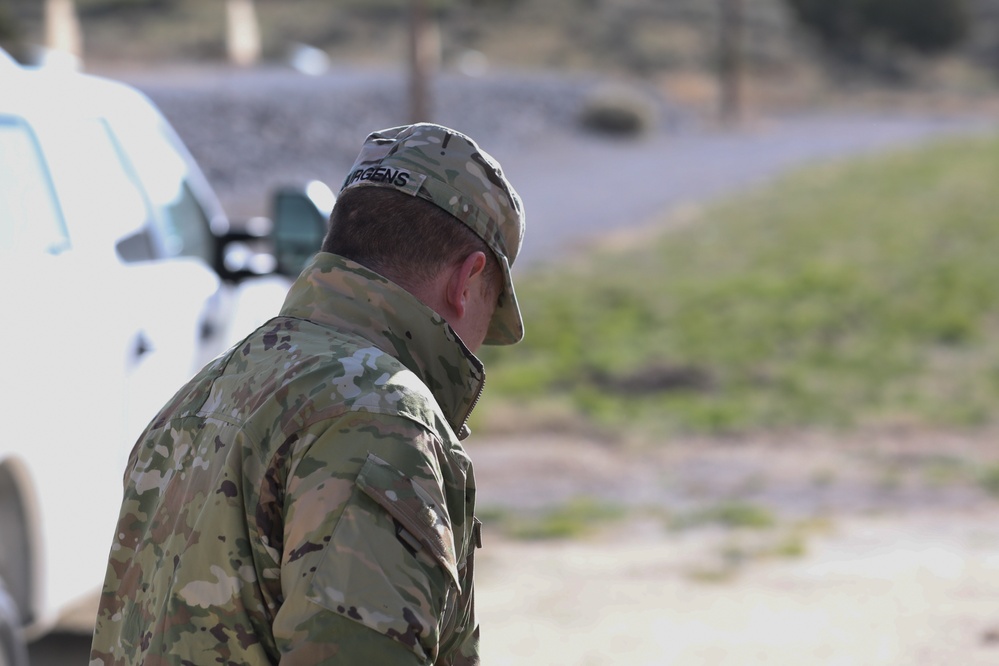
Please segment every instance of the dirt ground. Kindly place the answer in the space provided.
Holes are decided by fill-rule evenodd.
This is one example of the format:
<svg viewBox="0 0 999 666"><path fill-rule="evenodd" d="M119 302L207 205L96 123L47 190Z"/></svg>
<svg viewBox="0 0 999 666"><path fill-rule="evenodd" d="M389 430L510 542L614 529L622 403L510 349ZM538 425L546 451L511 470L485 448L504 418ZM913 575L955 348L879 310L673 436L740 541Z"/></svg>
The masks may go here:
<svg viewBox="0 0 999 666"><path fill-rule="evenodd" d="M628 448L566 437L530 436L515 440L481 440L468 445L476 466L480 508L486 516L504 510L523 513L566 504L585 496L627 510L582 539L526 541L504 537L488 520L477 566L478 609L483 627L483 664L638 665L872 665L999 664L999 523L995 519L999 501L987 491L989 474L999 468L996 432L965 435L900 431L858 435L787 435L739 440L678 442L655 450ZM742 513L721 514L719 507L741 507Z"/></svg>

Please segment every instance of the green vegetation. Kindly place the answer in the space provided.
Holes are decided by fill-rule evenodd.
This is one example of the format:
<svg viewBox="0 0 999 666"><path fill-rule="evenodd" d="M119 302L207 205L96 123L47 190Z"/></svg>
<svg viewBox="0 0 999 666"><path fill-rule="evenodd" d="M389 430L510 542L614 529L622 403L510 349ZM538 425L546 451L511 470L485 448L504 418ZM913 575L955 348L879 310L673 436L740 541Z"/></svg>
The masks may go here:
<svg viewBox="0 0 999 666"><path fill-rule="evenodd" d="M715 524L730 528L765 529L773 527L778 523L772 512L764 507L742 502L732 501L709 507L681 516L675 517L671 520L671 524L674 529L686 529L707 524Z"/></svg>
<svg viewBox="0 0 999 666"><path fill-rule="evenodd" d="M634 137L650 131L658 124L657 112L655 102L637 88L619 85L610 85L599 88L590 94L583 107L580 120L582 126L596 132L625 137Z"/></svg>
<svg viewBox="0 0 999 666"><path fill-rule="evenodd" d="M956 456L944 454L939 454L929 458L922 467L922 479L924 483L936 487L965 483L975 478L973 463Z"/></svg>
<svg viewBox="0 0 999 666"><path fill-rule="evenodd" d="M999 497L999 464L995 464L986 468L980 475L980 484L991 496Z"/></svg>
<svg viewBox="0 0 999 666"><path fill-rule="evenodd" d="M788 5L805 26L817 35L830 50L841 56L854 56L867 41L884 40L924 53L943 52L956 46L969 34L971 17L967 0L842 0L831 2L827 0L787 0Z"/></svg>
<svg viewBox="0 0 999 666"><path fill-rule="evenodd" d="M783 533L755 539L740 538L740 535L732 535L719 547L718 551L688 569L685 574L692 580L703 583L716 584L731 582L749 566L773 560L791 560L803 557L808 553L807 532L794 527Z"/></svg>
<svg viewBox="0 0 999 666"><path fill-rule="evenodd" d="M500 532L512 538L524 540L543 540L580 538L609 523L627 518L627 512L624 508L589 498L580 498L558 506L548 509L538 514L520 511L514 512L487 509L479 512L479 517L485 523L498 528Z"/></svg>
<svg viewBox="0 0 999 666"><path fill-rule="evenodd" d="M598 0L548 0L539 3L522 0L427 0L427 8L440 25L441 53L446 66L470 48L485 53L493 63L505 66L626 71L646 75L673 69L713 70L716 53L717 10L713 4L694 0L642 0L631 4ZM224 1L215 0L75 0L85 34L86 52L95 59L136 61L221 59L224 55ZM282 59L291 43L302 42L322 49L338 62L397 63L406 53L407 24L411 0L255 0L266 57ZM795 40L783 0L757 0L747 15L755 27L744 38L747 61L764 67L795 64ZM42 0L0 0L9 5L28 42L41 40Z"/></svg>
<svg viewBox="0 0 999 666"><path fill-rule="evenodd" d="M994 422L999 396L999 187L999 138L951 140L915 151L808 169L759 192L708 208L692 223L621 249L598 251L577 261L518 276L518 292L529 331L524 343L510 349L486 351L490 390L472 426L489 429L492 415L516 413L536 426L541 412L555 424L570 423L612 432L738 432L756 429L810 426L848 428L876 424L976 426Z"/></svg>
<svg viewBox="0 0 999 666"><path fill-rule="evenodd" d="M439 22L444 65L453 64L470 48L483 53L497 66L607 71L654 78L667 73L715 72L719 64L723 3L694 0L545 0L427 0L428 9ZM886 44L899 44L926 54L952 48L985 76L994 74L999 0L855 0L831 2L824 0L756 0L743 3L739 59L755 76L770 73L783 81L807 63L817 64L816 51L802 36L808 30L833 53L855 48L880 53ZM224 2L216 0L74 0L83 26L86 57L98 61L126 60L134 64L167 60L196 61L224 59ZM282 59L293 43L307 43L325 51L337 62L397 63L404 55L410 0L255 0L266 58ZM0 12L9 19L7 36L0 30L0 43L9 46L42 41L42 0L0 0ZM881 54L894 62L903 57Z"/></svg>

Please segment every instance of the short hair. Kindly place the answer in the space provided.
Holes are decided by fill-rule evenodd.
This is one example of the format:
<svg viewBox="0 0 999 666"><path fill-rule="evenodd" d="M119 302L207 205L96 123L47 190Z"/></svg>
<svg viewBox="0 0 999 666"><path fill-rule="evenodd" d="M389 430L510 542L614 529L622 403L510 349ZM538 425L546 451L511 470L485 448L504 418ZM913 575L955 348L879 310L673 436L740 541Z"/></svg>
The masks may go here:
<svg viewBox="0 0 999 666"><path fill-rule="evenodd" d="M448 212L428 201L396 190L378 187L355 187L344 191L337 200L332 213L329 230L322 244L322 251L337 254L362 265L391 279L405 288L427 283L449 266L462 260L475 251L484 251L487 261L483 275L489 285L498 293L502 286L501 269L497 258L485 242L473 231Z"/></svg>

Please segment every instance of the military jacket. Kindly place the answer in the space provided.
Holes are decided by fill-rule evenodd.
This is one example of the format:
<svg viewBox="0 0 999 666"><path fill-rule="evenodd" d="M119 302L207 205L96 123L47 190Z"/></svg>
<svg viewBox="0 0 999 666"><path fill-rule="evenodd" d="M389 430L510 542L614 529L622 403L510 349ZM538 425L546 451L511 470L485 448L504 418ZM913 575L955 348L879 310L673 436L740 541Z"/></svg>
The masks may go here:
<svg viewBox="0 0 999 666"><path fill-rule="evenodd" d="M479 545L472 466L458 439L484 384L483 368L443 319L404 290L375 273L335 255L320 253L292 286L281 313L203 369L155 417L132 450L124 479L124 498L104 584L91 655L91 666L249 664L478 664L478 629L473 607L473 550Z"/></svg>

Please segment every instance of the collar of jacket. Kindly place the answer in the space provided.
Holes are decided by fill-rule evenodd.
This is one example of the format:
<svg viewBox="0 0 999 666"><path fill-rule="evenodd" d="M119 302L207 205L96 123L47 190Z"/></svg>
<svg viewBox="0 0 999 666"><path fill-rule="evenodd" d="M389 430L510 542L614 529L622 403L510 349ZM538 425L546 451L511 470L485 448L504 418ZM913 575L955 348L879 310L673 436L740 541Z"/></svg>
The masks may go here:
<svg viewBox="0 0 999 666"><path fill-rule="evenodd" d="M290 290L281 311L281 315L305 319L362 337L406 366L430 389L454 432L463 440L469 433L466 422L480 395L484 384L484 367L442 317L400 286L361 265L334 254L319 252L303 271Z"/></svg>

